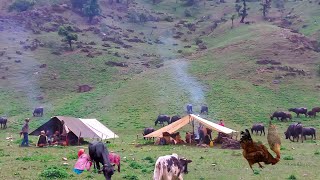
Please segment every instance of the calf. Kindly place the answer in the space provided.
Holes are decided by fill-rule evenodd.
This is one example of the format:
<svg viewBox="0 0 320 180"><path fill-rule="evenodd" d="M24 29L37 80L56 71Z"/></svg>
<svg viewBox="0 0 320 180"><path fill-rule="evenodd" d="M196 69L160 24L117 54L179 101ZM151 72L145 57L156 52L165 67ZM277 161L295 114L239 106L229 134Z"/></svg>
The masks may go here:
<svg viewBox="0 0 320 180"><path fill-rule="evenodd" d="M103 173L105 177L106 180L111 180L111 177L114 173L114 168L111 164L109 158L109 154L107 149L103 143L101 142L97 142L93 143L90 143L89 146L89 154L91 159L94 164L94 161L96 166L93 166L99 170L99 172L103 171ZM103 166L102 170L101 171L100 168L100 164L99 164L100 162Z"/></svg>
<svg viewBox="0 0 320 180"><path fill-rule="evenodd" d="M258 132L260 132L260 136L261 136L263 132L265 136L265 128L263 123L257 123L253 125L251 129L251 132L253 135L253 131L254 133L255 131L257 136Z"/></svg>
<svg viewBox="0 0 320 180"><path fill-rule="evenodd" d="M309 117L311 117L315 118L316 116L316 112L312 111L308 111L307 113Z"/></svg>
<svg viewBox="0 0 320 180"><path fill-rule="evenodd" d="M178 115L174 115L176 116L172 116L171 119L170 123L172 123L182 118Z"/></svg>
<svg viewBox="0 0 320 180"><path fill-rule="evenodd" d="M44 109L43 107L38 107L36 108L35 108L33 112L33 116L36 117L41 116L42 118Z"/></svg>
<svg viewBox="0 0 320 180"><path fill-rule="evenodd" d="M315 138L313 139L316 140L316 129L313 127L303 127L302 130L302 135L306 141L306 136L308 135L309 137L309 135L313 137L311 139Z"/></svg>
<svg viewBox="0 0 320 180"><path fill-rule="evenodd" d="M118 168L118 172L120 172L120 159L121 161L120 155L117 154L113 152L111 152L110 151L109 156L110 163L117 165Z"/></svg>
<svg viewBox="0 0 320 180"><path fill-rule="evenodd" d="M176 179L183 180L183 174L187 174L188 173L187 164L193 162L190 160L186 160L188 159L178 157L178 155L176 154L171 154L173 155L168 155L159 157L156 162L155 165L153 180L169 180Z"/></svg>
<svg viewBox="0 0 320 180"><path fill-rule="evenodd" d="M7 128L7 118L5 117L0 117L0 124L2 129L3 127L3 129Z"/></svg>
<svg viewBox="0 0 320 180"><path fill-rule="evenodd" d="M311 110L316 113L320 112L320 107L315 107Z"/></svg>

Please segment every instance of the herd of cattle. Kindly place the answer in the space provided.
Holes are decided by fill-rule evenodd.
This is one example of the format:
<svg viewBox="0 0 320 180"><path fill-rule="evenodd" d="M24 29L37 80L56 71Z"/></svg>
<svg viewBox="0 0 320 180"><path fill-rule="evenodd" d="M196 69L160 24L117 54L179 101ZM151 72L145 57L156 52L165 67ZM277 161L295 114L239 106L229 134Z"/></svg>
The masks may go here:
<svg viewBox="0 0 320 180"><path fill-rule="evenodd" d="M296 114L298 118L300 114L304 114L306 118L307 117L313 117L315 118L317 113L320 112L320 107L315 107L310 111L308 111L308 109L304 107L299 107L301 108L291 108L287 110L290 112L281 111L277 111L273 113L270 117L271 120L273 120L273 118L277 118L277 120L285 121L290 120L292 119L292 115L289 113L292 112L296 113Z"/></svg>

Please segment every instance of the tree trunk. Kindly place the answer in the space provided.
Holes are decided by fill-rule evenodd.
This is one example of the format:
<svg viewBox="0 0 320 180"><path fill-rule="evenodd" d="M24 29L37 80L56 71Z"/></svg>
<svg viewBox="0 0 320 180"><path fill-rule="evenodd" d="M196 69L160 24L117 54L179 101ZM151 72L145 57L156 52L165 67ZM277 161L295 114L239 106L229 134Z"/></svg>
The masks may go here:
<svg viewBox="0 0 320 180"><path fill-rule="evenodd" d="M240 23L244 23L245 16L243 14L242 17L240 21Z"/></svg>
<svg viewBox="0 0 320 180"><path fill-rule="evenodd" d="M234 19L232 19L232 23L231 30L233 28L234 24Z"/></svg>

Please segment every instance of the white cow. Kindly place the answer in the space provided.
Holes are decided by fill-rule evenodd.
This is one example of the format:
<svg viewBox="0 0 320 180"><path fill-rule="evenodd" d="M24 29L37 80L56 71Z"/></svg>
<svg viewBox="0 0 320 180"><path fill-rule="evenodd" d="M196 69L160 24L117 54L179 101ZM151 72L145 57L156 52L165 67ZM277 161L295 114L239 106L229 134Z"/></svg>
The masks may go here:
<svg viewBox="0 0 320 180"><path fill-rule="evenodd" d="M183 180L183 174L187 174L188 172L187 167L188 163L193 162L190 160L188 160L184 158L179 158L178 155L174 153L175 154L170 155L162 156L158 158L155 164L155 166L153 180L172 180L174 179Z"/></svg>

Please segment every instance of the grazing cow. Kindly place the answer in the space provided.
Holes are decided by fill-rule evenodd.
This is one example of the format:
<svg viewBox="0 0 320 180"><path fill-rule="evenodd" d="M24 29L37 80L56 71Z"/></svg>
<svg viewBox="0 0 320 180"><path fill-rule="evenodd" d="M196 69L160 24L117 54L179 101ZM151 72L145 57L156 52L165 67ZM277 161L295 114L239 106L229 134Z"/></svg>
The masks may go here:
<svg viewBox="0 0 320 180"><path fill-rule="evenodd" d="M96 142L94 143L90 143L89 146L89 154L91 159L94 164L95 161L95 164L99 172L103 171L103 173L105 177L106 180L111 180L111 177L114 173L114 168L111 164L109 158L109 154L107 149L103 143L101 142ZM102 170L100 170L100 162L103 166Z"/></svg>
<svg viewBox="0 0 320 180"><path fill-rule="evenodd" d="M3 127L3 129L7 128L7 118L5 117L0 117L0 124L2 129Z"/></svg>
<svg viewBox="0 0 320 180"><path fill-rule="evenodd" d="M299 121L298 123L294 123L290 125L288 126L290 127L288 127L286 132L284 132L286 139L288 139L293 142L294 142L294 139L297 138L297 143L299 140L299 136L300 134L302 139L302 130L303 126ZM291 140L291 137L293 137L293 140ZM302 141L303 143L303 140Z"/></svg>
<svg viewBox="0 0 320 180"><path fill-rule="evenodd" d="M113 152L110 152L109 155L109 159L111 164L113 164L117 165L118 169L118 172L120 172L120 159L121 161L120 155L117 154Z"/></svg>
<svg viewBox="0 0 320 180"><path fill-rule="evenodd" d="M277 118L278 121L280 117L282 119L280 119L281 121L286 120L286 122L288 118L290 120L292 119L292 115L289 113L288 113L281 111L276 111L276 113L275 111L271 117L270 115L270 119L273 120L273 118Z"/></svg>
<svg viewBox="0 0 320 180"><path fill-rule="evenodd" d="M155 164L155 166L153 180L171 180L176 179L183 180L183 174L187 174L188 172L188 168L187 170L188 163L190 163L193 161L178 157L178 155L176 154L171 154L173 155L160 156L157 160Z"/></svg>
<svg viewBox="0 0 320 180"><path fill-rule="evenodd" d="M41 116L42 118L44 109L43 107L38 107L34 109L33 115L34 117L38 117Z"/></svg>
<svg viewBox="0 0 320 180"><path fill-rule="evenodd" d="M260 130L260 136L261 136L263 132L265 136L265 128L263 123L257 123L253 125L251 129L251 131L252 135L255 130L256 134L257 135Z"/></svg>
<svg viewBox="0 0 320 180"><path fill-rule="evenodd" d="M207 115L208 113L208 107L206 105L202 105L201 108L200 114L206 113Z"/></svg>
<svg viewBox="0 0 320 180"><path fill-rule="evenodd" d="M172 116L171 119L170 123L172 123L182 118L178 115L174 115L176 116Z"/></svg>
<svg viewBox="0 0 320 180"><path fill-rule="evenodd" d="M308 113L307 108L303 107L299 107L301 108L292 108L288 109L290 112L294 112L298 115L296 116L299 117L299 114L305 114L305 117L307 117L307 111Z"/></svg>
<svg viewBox="0 0 320 180"><path fill-rule="evenodd" d="M192 108L192 104L187 104L187 113L190 114L193 112Z"/></svg>
<svg viewBox="0 0 320 180"><path fill-rule="evenodd" d="M143 136L147 135L155 131L155 129L151 127L147 127L149 128L145 128L143 132ZM144 138L145 140L145 137Z"/></svg>
<svg viewBox="0 0 320 180"><path fill-rule="evenodd" d="M308 111L307 113L309 117L311 117L315 118L316 116L316 112L312 111Z"/></svg>
<svg viewBox="0 0 320 180"><path fill-rule="evenodd" d="M311 110L316 113L320 112L320 107L315 107Z"/></svg>
<svg viewBox="0 0 320 180"><path fill-rule="evenodd" d="M161 114L161 116L160 114L155 122L155 127L158 123L164 125L164 122L167 122L167 124L170 124L170 116Z"/></svg>
<svg viewBox="0 0 320 180"><path fill-rule="evenodd" d="M302 135L306 141L306 136L309 135L307 136L312 136L311 140L312 139L314 138L315 141L316 139L316 128L312 127L303 127L302 131Z"/></svg>

